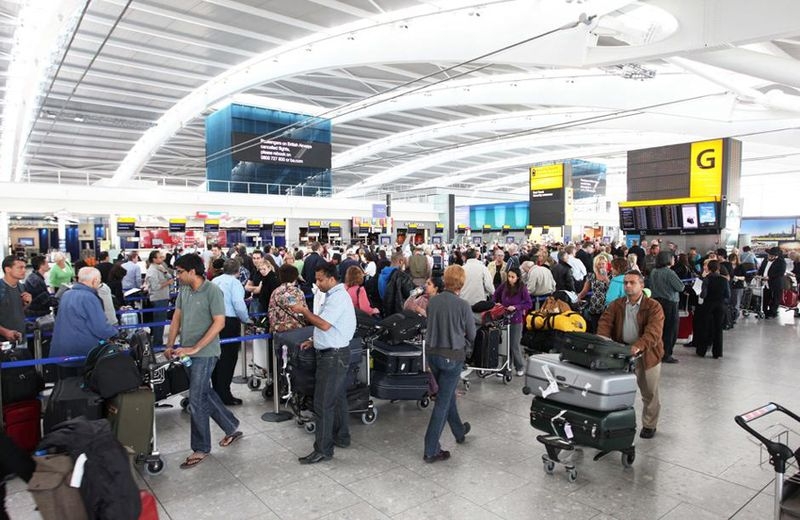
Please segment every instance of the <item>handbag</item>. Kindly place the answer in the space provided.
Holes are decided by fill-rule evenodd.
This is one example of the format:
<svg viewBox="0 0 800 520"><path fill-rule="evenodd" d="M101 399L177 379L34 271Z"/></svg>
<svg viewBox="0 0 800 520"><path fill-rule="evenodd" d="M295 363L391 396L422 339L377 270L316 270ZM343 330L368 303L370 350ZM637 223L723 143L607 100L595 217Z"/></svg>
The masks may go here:
<svg viewBox="0 0 800 520"><path fill-rule="evenodd" d="M428 392L429 396L433 396L438 394L439 388L438 382L436 380L435 376L429 371L425 372L428 380Z"/></svg>

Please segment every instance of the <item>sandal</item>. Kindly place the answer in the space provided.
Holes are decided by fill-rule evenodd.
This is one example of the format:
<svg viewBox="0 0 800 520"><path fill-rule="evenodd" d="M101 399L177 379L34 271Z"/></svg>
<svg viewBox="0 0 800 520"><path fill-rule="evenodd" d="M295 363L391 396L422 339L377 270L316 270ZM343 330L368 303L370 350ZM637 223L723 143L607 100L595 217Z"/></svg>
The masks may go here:
<svg viewBox="0 0 800 520"><path fill-rule="evenodd" d="M185 460L180 466L181 469L188 469L193 467L201 463L209 455L205 454L201 456L196 456L193 454L188 457Z"/></svg>
<svg viewBox="0 0 800 520"><path fill-rule="evenodd" d="M229 446L243 436L243 434L241 431L237 431L232 434L225 436L219 443L219 447L225 447Z"/></svg>

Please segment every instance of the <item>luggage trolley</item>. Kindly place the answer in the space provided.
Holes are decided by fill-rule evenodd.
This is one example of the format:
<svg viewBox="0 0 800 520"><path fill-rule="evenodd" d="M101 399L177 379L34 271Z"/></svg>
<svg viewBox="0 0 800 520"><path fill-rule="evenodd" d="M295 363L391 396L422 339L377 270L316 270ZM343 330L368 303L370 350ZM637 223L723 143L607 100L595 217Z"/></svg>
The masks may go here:
<svg viewBox="0 0 800 520"><path fill-rule="evenodd" d="M751 314L755 315L757 319L764 319L765 315L763 311L764 285L765 283L763 277L755 276L750 283L745 289L742 295L742 300L741 304L743 316L747 317Z"/></svg>
<svg viewBox="0 0 800 520"><path fill-rule="evenodd" d="M793 476L786 477L787 469L794 467L794 471L798 471L798 462L797 458L800 453L800 449L793 452L791 448L785 444L768 439L751 427L749 423L776 411L783 413L796 421L800 422L800 416L775 403L771 402L759 408L735 417L735 422L746 431L757 439L766 449L770 457L769 461L775 470L773 518L777 520L795 518L800 518L800 472L795 472Z"/></svg>
<svg viewBox="0 0 800 520"><path fill-rule="evenodd" d="M497 368L475 367L465 363L465 369L462 373L461 380L466 390L469 390L470 384L468 376L474 370L479 378L485 378L493 374L502 376L504 384L508 384L512 381L513 377L511 346L510 339L510 328L512 312L507 311L504 307L495 311L493 306L487 310L484 302L480 302L472 306L473 312L481 312L482 326L493 326L504 331L506 349L504 353L498 353L498 357L505 357L503 364Z"/></svg>

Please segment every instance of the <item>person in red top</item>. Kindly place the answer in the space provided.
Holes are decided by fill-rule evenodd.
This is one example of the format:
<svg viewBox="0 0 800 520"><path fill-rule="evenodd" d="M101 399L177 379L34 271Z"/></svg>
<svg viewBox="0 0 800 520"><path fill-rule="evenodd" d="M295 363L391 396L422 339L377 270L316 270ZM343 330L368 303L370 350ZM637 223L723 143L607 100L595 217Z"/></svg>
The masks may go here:
<svg viewBox="0 0 800 520"><path fill-rule="evenodd" d="M346 290L352 301L355 309L376 316L380 313L379 309L373 308L370 304L366 291L363 286L364 278L364 271L358 266L350 266L345 273L345 284Z"/></svg>

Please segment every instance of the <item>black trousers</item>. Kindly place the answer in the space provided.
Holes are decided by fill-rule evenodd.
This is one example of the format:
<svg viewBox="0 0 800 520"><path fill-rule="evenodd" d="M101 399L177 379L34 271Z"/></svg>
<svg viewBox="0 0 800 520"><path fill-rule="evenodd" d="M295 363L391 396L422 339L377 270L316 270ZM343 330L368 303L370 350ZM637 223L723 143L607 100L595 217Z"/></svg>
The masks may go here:
<svg viewBox="0 0 800 520"><path fill-rule="evenodd" d="M779 279L769 280L770 287L764 289L763 298L763 307L765 315L768 316L777 317L782 296L782 280Z"/></svg>
<svg viewBox="0 0 800 520"><path fill-rule="evenodd" d="M241 346L241 342L234 342L221 345L221 354L217 363L212 373L212 386L223 402L230 402L233 398L230 387L237 362L239 353ZM220 334L220 339L238 337L241 333L241 321L236 317L226 317L224 327Z"/></svg>
<svg viewBox="0 0 800 520"><path fill-rule="evenodd" d="M706 354L708 343L711 343L713 357L721 357L723 354L723 326L726 307L726 303L715 303L711 304L704 304L707 313L706 316L708 331L708 341L701 345L697 345L697 351L698 355L703 356Z"/></svg>
<svg viewBox="0 0 800 520"><path fill-rule="evenodd" d="M664 314L664 322L662 334L662 339L664 346L664 358L668 358L672 357L675 343L677 339L677 335L679 324L678 302L674 302L660 298L655 299L661 304Z"/></svg>

